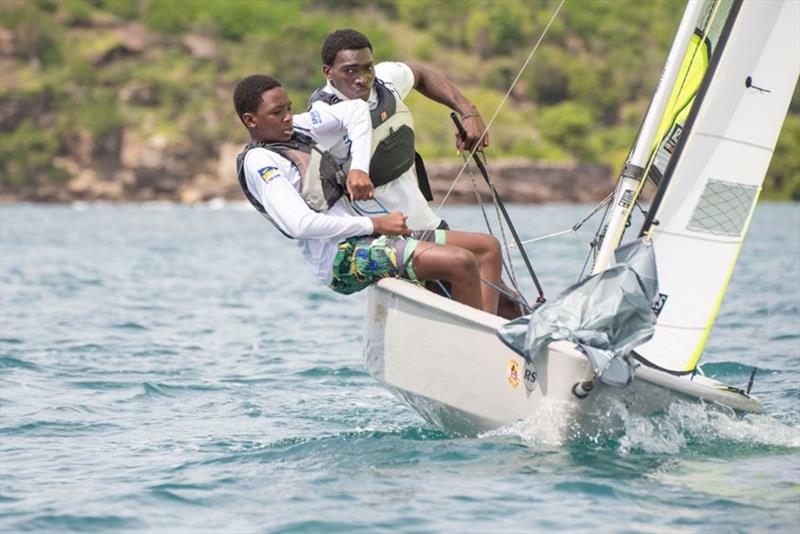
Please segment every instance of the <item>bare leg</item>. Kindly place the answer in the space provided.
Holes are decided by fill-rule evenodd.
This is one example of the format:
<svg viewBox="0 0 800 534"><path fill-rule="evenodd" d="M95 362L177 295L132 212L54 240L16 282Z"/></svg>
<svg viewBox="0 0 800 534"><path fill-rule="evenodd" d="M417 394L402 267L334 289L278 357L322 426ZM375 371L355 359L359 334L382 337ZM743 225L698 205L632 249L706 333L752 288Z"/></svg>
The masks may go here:
<svg viewBox="0 0 800 534"><path fill-rule="evenodd" d="M464 304L493 313L496 311L496 299L494 305L494 309L487 309L484 304L481 290L480 273L477 260L473 253L463 248L447 245L438 245L426 242L418 242L412 259L414 271L420 280L444 280L452 284L452 295L455 300Z"/></svg>
<svg viewBox="0 0 800 534"><path fill-rule="evenodd" d="M447 244L465 249L473 253L477 259L480 277L503 288L500 276L502 267L501 251L499 242L492 236L486 234L456 231L446 231ZM481 292L485 310L496 315L498 308L498 293L496 289L487 284L481 283Z"/></svg>

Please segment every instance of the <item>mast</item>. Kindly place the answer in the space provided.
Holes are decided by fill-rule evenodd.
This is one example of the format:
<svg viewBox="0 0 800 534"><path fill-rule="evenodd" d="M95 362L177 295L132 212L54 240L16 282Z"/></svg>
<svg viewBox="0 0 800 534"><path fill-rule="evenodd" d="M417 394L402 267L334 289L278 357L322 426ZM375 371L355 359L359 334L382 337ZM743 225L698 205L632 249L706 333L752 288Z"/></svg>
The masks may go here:
<svg viewBox="0 0 800 534"><path fill-rule="evenodd" d="M629 158L622 170L616 190L609 219L604 232L604 236L594 266L592 274L602 271L606 268L622 238L626 224L638 195L657 132L670 98L693 33L703 9L703 2L699 0L689 0L686 7L659 83Z"/></svg>

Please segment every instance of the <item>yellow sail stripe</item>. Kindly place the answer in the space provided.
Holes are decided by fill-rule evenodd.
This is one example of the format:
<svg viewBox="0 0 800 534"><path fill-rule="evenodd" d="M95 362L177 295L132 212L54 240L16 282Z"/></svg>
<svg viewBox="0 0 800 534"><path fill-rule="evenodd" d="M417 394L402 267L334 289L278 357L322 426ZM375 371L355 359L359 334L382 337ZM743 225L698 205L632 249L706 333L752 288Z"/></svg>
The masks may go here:
<svg viewBox="0 0 800 534"><path fill-rule="evenodd" d="M688 115L694 98L706 72L709 65L708 48L703 45L703 38L693 33L690 44L681 66L678 77L681 82L676 82L667 105L666 111L657 132L652 148L653 153L663 141L666 134L678 123L684 123Z"/></svg>
<svg viewBox="0 0 800 534"><path fill-rule="evenodd" d="M667 107L655 137L646 168L643 176L648 176L655 159L659 146L667 141L666 137L676 123L684 123L691 109L696 94L708 68L709 60L709 51L704 42L704 35L693 34L688 48L681 65L678 76L670 96ZM637 199L647 180L641 180L633 198ZM656 227L651 226L645 234L651 237ZM630 210L634 209L632 204Z"/></svg>

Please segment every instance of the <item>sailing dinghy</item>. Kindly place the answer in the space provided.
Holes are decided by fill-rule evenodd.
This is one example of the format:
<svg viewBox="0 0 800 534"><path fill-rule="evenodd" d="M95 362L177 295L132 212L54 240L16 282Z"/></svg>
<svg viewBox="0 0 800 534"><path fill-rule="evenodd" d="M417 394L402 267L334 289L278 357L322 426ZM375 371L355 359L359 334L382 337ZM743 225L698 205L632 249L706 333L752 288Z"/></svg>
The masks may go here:
<svg viewBox="0 0 800 534"><path fill-rule="evenodd" d="M401 280L386 278L369 289L364 350L367 370L429 422L447 431L471 435L535 417L546 440L562 441L578 430L591 432L603 415L620 402L632 413L646 414L665 409L675 399L700 400L740 412L761 412L761 403L746 391L698 374L697 366L742 245L800 70L800 2L793 0L689 0L659 83L598 235L592 275L531 314L513 322L458 303ZM636 242L619 246L641 188L649 180L658 186ZM620 251L632 246L650 258L651 267L633 269ZM649 299L649 322L642 312L625 313L632 287L638 300ZM635 340L635 344L594 344L587 338L602 338L610 332ZM620 279L614 272L628 276L610 291L603 283ZM556 317L571 317L576 324L559 324ZM634 332L626 332L634 317L640 322ZM653 270L651 284L641 271Z"/></svg>

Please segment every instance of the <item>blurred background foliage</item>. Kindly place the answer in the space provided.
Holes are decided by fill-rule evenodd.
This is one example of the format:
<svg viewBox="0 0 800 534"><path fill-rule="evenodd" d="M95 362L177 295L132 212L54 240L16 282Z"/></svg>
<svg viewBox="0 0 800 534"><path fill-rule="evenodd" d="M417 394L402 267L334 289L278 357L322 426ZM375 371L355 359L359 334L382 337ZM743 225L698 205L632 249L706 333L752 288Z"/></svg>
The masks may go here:
<svg viewBox="0 0 800 534"><path fill-rule="evenodd" d="M485 0L306 0L284 1L225 0L1 0L0 13L0 183L17 185L34 179L61 180L70 174L58 164L69 159L85 165L94 158L118 158L122 139L162 137L166 142L201 148L206 155L222 143L246 143L246 135L232 109L230 92L239 79L253 73L272 73L285 84L298 109L304 109L308 94L322 82L319 49L324 37L334 29L351 26L369 35L377 60L420 61L442 70L490 119L557 5L556 0L499 1ZM491 156L602 163L620 169L656 84L684 5L674 0L568 0L493 124ZM800 99L797 89L767 177L765 197L800 199ZM452 126L447 109L413 93L408 102L414 112L421 152L427 159L454 158Z"/></svg>

